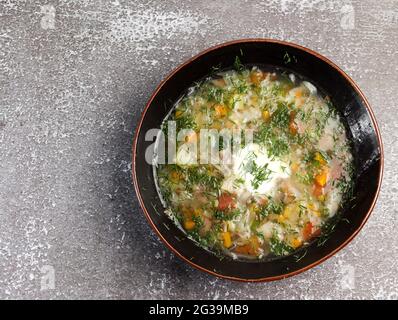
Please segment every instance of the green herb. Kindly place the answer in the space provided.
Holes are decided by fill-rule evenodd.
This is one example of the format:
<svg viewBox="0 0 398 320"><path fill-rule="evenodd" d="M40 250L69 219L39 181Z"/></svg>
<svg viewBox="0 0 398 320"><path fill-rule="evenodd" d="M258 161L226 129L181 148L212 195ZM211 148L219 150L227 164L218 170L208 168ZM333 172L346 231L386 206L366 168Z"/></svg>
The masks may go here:
<svg viewBox="0 0 398 320"><path fill-rule="evenodd" d="M277 256L284 256L289 254L295 250L290 246L284 242L280 240L275 232L274 233L271 238L269 243L270 245L270 252Z"/></svg>
<svg viewBox="0 0 398 320"><path fill-rule="evenodd" d="M235 178L234 185L235 187L239 187L241 185L245 182L244 179L240 178L236 179Z"/></svg>
<svg viewBox="0 0 398 320"><path fill-rule="evenodd" d="M289 64L289 63L293 62L297 63L297 59L294 55L291 57L288 52L285 52L284 57L283 55L283 60L285 64Z"/></svg>
<svg viewBox="0 0 398 320"><path fill-rule="evenodd" d="M347 168L348 177L344 176L338 180L336 187L337 185L337 187L341 192L343 196L343 202L346 203L350 202L350 201L354 200L354 182L353 178L354 174L354 168L353 164L350 164Z"/></svg>
<svg viewBox="0 0 398 320"><path fill-rule="evenodd" d="M214 222L212 228L202 236L197 239L200 245L206 248L208 247L212 247L216 254L218 253L216 247L214 247L219 241L218 237L220 232L222 231L222 226L220 223Z"/></svg>
<svg viewBox="0 0 398 320"><path fill-rule="evenodd" d="M272 115L270 123L264 123L260 126L258 131L254 133L254 138L255 142L265 145L267 147L268 157L279 157L288 153L290 145L290 141L292 141L291 135L289 133L290 111L289 107L284 103L279 103L277 108Z"/></svg>
<svg viewBox="0 0 398 320"><path fill-rule="evenodd" d="M242 213L238 210L234 210L229 212L219 211L218 210L214 212L214 218L221 221L227 221L232 220L241 214Z"/></svg>
<svg viewBox="0 0 398 320"><path fill-rule="evenodd" d="M246 81L241 79L237 79L237 80L234 81L234 80L231 81L233 86L236 91L236 93L240 94L244 94L248 92L249 87Z"/></svg>
<svg viewBox="0 0 398 320"><path fill-rule="evenodd" d="M272 172L268 167L268 162L266 165L262 166L258 166L255 162L254 160L250 160L246 165L245 167L248 172L253 176L252 185L254 189L258 189L261 183L269 179Z"/></svg>
<svg viewBox="0 0 398 320"><path fill-rule="evenodd" d="M335 229L337 225L340 221L341 219L341 215L335 215L335 216L327 220L322 224L321 229L321 234L317 241L317 246L322 246L328 241Z"/></svg>
<svg viewBox="0 0 398 320"><path fill-rule="evenodd" d="M175 119L176 123L176 128L177 134L180 130L189 129L196 129L197 125L191 115L186 113Z"/></svg>
<svg viewBox="0 0 398 320"><path fill-rule="evenodd" d="M279 157L288 153L289 151L289 139L287 135L283 132L279 132L272 127L271 125L267 124L262 124L259 129L254 135L254 142L265 145L267 148L267 152L269 157Z"/></svg>
<svg viewBox="0 0 398 320"><path fill-rule="evenodd" d="M231 102L230 104L230 108L233 109L235 108L236 103L240 101L241 99L238 97L233 97Z"/></svg>
<svg viewBox="0 0 398 320"><path fill-rule="evenodd" d="M212 66L211 70L211 74L212 76L216 73L220 71L221 67L221 63L215 66Z"/></svg>
<svg viewBox="0 0 398 320"><path fill-rule="evenodd" d="M323 218L328 218L330 215L330 209L325 206L322 206L320 209L320 213Z"/></svg>
<svg viewBox="0 0 398 320"><path fill-rule="evenodd" d="M299 254L295 255L294 254L295 262L299 262L301 260L306 256L307 252L307 250L303 250L305 251L300 255Z"/></svg>
<svg viewBox="0 0 398 320"><path fill-rule="evenodd" d="M171 199L173 195L172 188L167 184L162 184L161 190L162 196L164 201L169 205L171 204Z"/></svg>
<svg viewBox="0 0 398 320"><path fill-rule="evenodd" d="M283 212L284 206L282 202L277 202L275 201L271 198L269 198L267 203L266 205L261 207L259 213L260 217L263 218L267 217L270 214L279 214Z"/></svg>
<svg viewBox="0 0 398 320"><path fill-rule="evenodd" d="M243 71L244 68L241 62L239 57L237 55L235 58L234 64L234 68L239 72Z"/></svg>
<svg viewBox="0 0 398 320"><path fill-rule="evenodd" d="M223 100L224 89L213 86L210 86L210 87L207 92L207 99L210 101L214 101L218 103L221 103Z"/></svg>
<svg viewBox="0 0 398 320"><path fill-rule="evenodd" d="M302 183L306 185L310 185L312 184L314 179L312 175L311 174L307 172L307 173L296 172L295 175L297 179L300 183Z"/></svg>
<svg viewBox="0 0 398 320"><path fill-rule="evenodd" d="M304 109L300 109L297 111L297 115L296 115L302 122L307 123L308 123L311 118L313 110L313 106L310 110L305 111Z"/></svg>
<svg viewBox="0 0 398 320"><path fill-rule="evenodd" d="M219 138L219 142L218 147L219 145L219 151L221 151L227 147L224 145L224 140L225 140L221 135Z"/></svg>
<svg viewBox="0 0 398 320"><path fill-rule="evenodd" d="M223 178L219 175L216 176L212 174L206 170L206 167L191 167L186 170L186 186L188 190L192 190L193 187L197 185L201 185L206 187L210 189L211 190L217 190L220 188L221 178Z"/></svg>
<svg viewBox="0 0 398 320"><path fill-rule="evenodd" d="M301 204L299 204L299 217L301 218L303 214L307 211L307 207Z"/></svg>
<svg viewBox="0 0 398 320"><path fill-rule="evenodd" d="M301 133L303 134L298 133L294 136L292 138L293 142L303 147L310 143L311 139L310 134L309 136L308 132Z"/></svg>
<svg viewBox="0 0 398 320"><path fill-rule="evenodd" d="M271 122L273 126L281 129L285 129L289 126L290 118L290 111L288 106L284 103L280 103L279 102L278 107L274 113L272 115Z"/></svg>

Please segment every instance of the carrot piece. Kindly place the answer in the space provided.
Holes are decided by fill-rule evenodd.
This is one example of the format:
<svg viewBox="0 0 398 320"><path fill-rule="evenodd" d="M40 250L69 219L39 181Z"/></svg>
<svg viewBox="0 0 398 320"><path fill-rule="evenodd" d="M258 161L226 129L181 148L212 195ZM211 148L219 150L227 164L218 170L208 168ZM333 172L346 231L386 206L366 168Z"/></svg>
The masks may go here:
<svg viewBox="0 0 398 320"><path fill-rule="evenodd" d="M314 186L313 191L313 195L319 198L319 197L323 196L323 187L322 187L315 183Z"/></svg>
<svg viewBox="0 0 398 320"><path fill-rule="evenodd" d="M289 131L292 135L296 135L298 131L298 128L295 122L290 122L289 125Z"/></svg>
<svg viewBox="0 0 398 320"><path fill-rule="evenodd" d="M313 226L311 222L307 222L302 231L302 233L304 241L308 241L311 238Z"/></svg>
<svg viewBox="0 0 398 320"><path fill-rule="evenodd" d="M296 98L301 98L303 93L301 89L299 89L295 90L295 94L294 92Z"/></svg>
<svg viewBox="0 0 398 320"><path fill-rule="evenodd" d="M315 230L314 230L311 236L312 238L317 237L321 235L321 229L319 228Z"/></svg>
<svg viewBox="0 0 398 320"><path fill-rule="evenodd" d="M316 237L317 237L321 234L321 230L320 228L316 228L316 230L311 222L307 222L302 231L302 234L304 241L308 241L313 238Z"/></svg>
<svg viewBox="0 0 398 320"><path fill-rule="evenodd" d="M290 118L289 127L289 131L292 135L296 135L298 131L298 128L296 123L295 122L295 118L296 114L293 110L291 113L290 111Z"/></svg>
<svg viewBox="0 0 398 320"><path fill-rule="evenodd" d="M250 250L250 246L249 244L245 244L247 245L237 246L234 251L239 254L249 254Z"/></svg>
<svg viewBox="0 0 398 320"><path fill-rule="evenodd" d="M256 255L258 254L258 250L260 246L260 244L257 237L255 236L254 236L250 238L250 242L247 244L239 246L237 246L234 250L236 253L250 255Z"/></svg>
<svg viewBox="0 0 398 320"><path fill-rule="evenodd" d="M252 250L251 254L253 255L257 255L259 247L260 247L260 244L257 236L252 236L251 239L251 246Z"/></svg>
<svg viewBox="0 0 398 320"><path fill-rule="evenodd" d="M328 172L327 170L323 170L323 171L315 176L315 182L318 186L323 187L326 185L327 180Z"/></svg>
<svg viewBox="0 0 398 320"><path fill-rule="evenodd" d="M190 230L194 229L195 225L195 222L190 220L188 220L184 222L184 227L186 230Z"/></svg>
<svg viewBox="0 0 398 320"><path fill-rule="evenodd" d="M233 196L227 193L222 193L219 198L218 201L218 209L220 210L224 210L235 207L234 200Z"/></svg>

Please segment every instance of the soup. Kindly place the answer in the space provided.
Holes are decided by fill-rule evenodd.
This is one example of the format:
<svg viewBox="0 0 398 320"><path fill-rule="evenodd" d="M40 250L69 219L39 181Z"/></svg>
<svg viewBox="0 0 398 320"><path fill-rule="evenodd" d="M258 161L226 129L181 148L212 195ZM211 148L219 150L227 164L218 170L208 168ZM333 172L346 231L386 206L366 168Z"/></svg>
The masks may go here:
<svg viewBox="0 0 398 320"><path fill-rule="evenodd" d="M353 160L344 126L329 98L321 94L315 86L296 75L284 72L264 70L257 67L246 68L238 64L235 69L216 73L192 87L177 103L162 125L163 132L169 134L170 121L174 121L177 133L186 132L175 143L176 154L162 164L155 161L155 172L158 190L166 208L166 212L186 234L204 248L236 258L253 258L258 259L268 256L286 256L324 233L325 227L338 212L352 190ZM201 157L204 138L213 156ZM212 139L201 132L221 132L218 138Z"/></svg>

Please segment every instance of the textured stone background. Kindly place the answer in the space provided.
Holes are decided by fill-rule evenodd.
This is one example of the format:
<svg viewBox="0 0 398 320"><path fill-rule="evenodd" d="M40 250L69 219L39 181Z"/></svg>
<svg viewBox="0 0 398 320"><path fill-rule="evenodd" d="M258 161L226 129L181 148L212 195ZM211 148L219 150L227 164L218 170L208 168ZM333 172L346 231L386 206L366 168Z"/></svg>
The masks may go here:
<svg viewBox="0 0 398 320"><path fill-rule="evenodd" d="M398 243L396 231L398 227L398 196L396 159L398 152L398 110L396 105L398 85L398 4L397 0L363 1L278 0L264 1L120 1L24 1L0 0L0 298L239 298L292 298L296 299L325 298L383 298L398 299ZM146 101L161 79L181 62L209 46L229 40L247 37L263 37L287 40L315 49L340 65L361 87L373 107L383 135L386 156L383 189L373 215L359 236L344 250L321 265L301 275L277 283L247 284L224 281L204 274L186 265L168 251L150 229L138 205L130 178L132 133ZM51 289L52 270L55 276L55 288Z"/></svg>

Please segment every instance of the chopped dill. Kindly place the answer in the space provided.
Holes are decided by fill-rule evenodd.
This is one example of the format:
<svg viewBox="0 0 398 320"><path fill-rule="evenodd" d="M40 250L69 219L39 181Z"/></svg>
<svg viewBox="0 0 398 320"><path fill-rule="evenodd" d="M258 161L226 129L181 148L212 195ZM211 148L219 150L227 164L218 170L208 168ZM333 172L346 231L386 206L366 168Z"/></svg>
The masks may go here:
<svg viewBox="0 0 398 320"><path fill-rule="evenodd" d="M234 210L230 212L220 211L218 210L214 212L214 218L221 221L227 221L232 220L241 214L242 213L238 210Z"/></svg>
<svg viewBox="0 0 398 320"><path fill-rule="evenodd" d="M244 66L243 66L239 57L237 55L235 58L234 65L234 69L235 67L236 71L241 72L244 70Z"/></svg>
<svg viewBox="0 0 398 320"><path fill-rule="evenodd" d="M214 87L216 86L212 86L208 89L207 93L208 91L207 97L208 101L214 101L218 103L222 103L223 99L224 90L222 88Z"/></svg>
<svg viewBox="0 0 398 320"><path fill-rule="evenodd" d="M306 256L307 252L307 250L304 250L302 254L300 255L301 254L294 255L295 261L295 262L299 262L300 261Z"/></svg>
<svg viewBox="0 0 398 320"><path fill-rule="evenodd" d="M286 51L283 57L283 60L285 64L289 64L289 63L293 62L297 63L297 59L294 55L290 56L288 52Z"/></svg>
<svg viewBox="0 0 398 320"><path fill-rule="evenodd" d="M289 254L295 250L290 246L284 242L279 239L276 233L274 233L271 238L270 241L269 246L270 244L270 252L274 254L276 256L284 256Z"/></svg>
<svg viewBox="0 0 398 320"><path fill-rule="evenodd" d="M263 219L269 215L270 214L278 214L282 213L284 206L282 202L277 202L271 198L269 198L267 204L261 207L259 212L259 216Z"/></svg>

